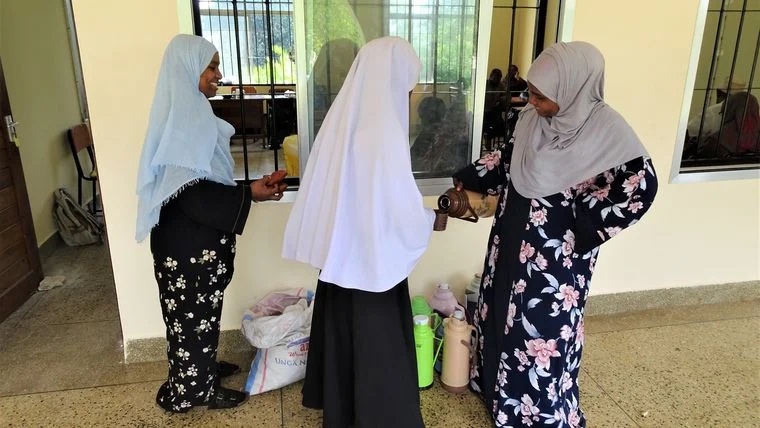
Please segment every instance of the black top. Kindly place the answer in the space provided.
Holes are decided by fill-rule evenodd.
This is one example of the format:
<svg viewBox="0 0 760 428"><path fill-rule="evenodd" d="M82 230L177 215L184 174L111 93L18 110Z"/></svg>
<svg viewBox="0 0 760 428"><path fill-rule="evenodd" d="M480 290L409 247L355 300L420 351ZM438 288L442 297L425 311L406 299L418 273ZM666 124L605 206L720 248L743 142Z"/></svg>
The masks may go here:
<svg viewBox="0 0 760 428"><path fill-rule="evenodd" d="M250 186L241 184L230 186L206 180L202 180L187 187L162 207L159 222L151 231L151 251L163 253L168 249L175 249L179 247L192 247L217 245L221 236L236 234L241 234L246 223L252 199Z"/></svg>

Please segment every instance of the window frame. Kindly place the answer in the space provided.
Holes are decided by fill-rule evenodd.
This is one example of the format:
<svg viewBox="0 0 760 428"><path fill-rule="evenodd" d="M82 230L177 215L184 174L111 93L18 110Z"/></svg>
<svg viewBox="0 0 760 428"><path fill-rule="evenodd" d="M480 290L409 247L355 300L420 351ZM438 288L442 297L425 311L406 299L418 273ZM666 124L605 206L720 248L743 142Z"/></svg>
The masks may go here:
<svg viewBox="0 0 760 428"><path fill-rule="evenodd" d="M474 96L472 132L473 140L471 147L470 160L475 161L481 157L484 105L488 72L488 57L490 49L491 27L494 0L481 0L476 10L476 25L477 39L474 60L473 84ZM296 93L306 94L308 86L308 58L306 46L306 2L295 0L293 4L292 20L294 31L294 45L296 65ZM313 133L313 116L307 96L296 96L297 126L299 130L298 137L299 169L303 175L311 148L310 137ZM557 35L559 41L567 41L572 39L576 0L564 0L560 2ZM422 196L436 196L441 194L452 186L451 177L439 177L437 178L419 178L415 180ZM281 203L293 203L296 198L298 186L284 193Z"/></svg>
<svg viewBox="0 0 760 428"><path fill-rule="evenodd" d="M675 184L734 180L751 179L760 179L760 166L753 164L743 166L739 164L728 170L726 166L710 166L702 167L703 171L683 171L681 166L687 128L696 81L699 62L707 19L710 0L699 0L699 4L688 66L680 117L676 135L676 142L671 167L670 182Z"/></svg>
<svg viewBox="0 0 760 428"><path fill-rule="evenodd" d="M474 83L475 97L473 113L473 136L482 134L483 103L485 99L485 82L487 78L487 62L489 49L491 26L490 13L493 7L493 0L480 0L480 4L477 14L477 30L476 63L475 73L473 77ZM304 2L296 1L294 5L296 48L297 79L296 83L297 91L305 92L308 85L308 70L306 66L308 62L306 46L306 11ZM298 129L307 131L299 131L298 137L299 149L299 170L303 172L306 168L306 164L310 151L310 137L313 132L313 113L309 108L308 98L303 96L296 99L298 115ZM422 195L427 196L440 195L453 185L450 177L439 178L420 178L415 180ZM481 142L479 138L472 142L471 161L480 158ZM281 202L294 202L297 190L286 192Z"/></svg>

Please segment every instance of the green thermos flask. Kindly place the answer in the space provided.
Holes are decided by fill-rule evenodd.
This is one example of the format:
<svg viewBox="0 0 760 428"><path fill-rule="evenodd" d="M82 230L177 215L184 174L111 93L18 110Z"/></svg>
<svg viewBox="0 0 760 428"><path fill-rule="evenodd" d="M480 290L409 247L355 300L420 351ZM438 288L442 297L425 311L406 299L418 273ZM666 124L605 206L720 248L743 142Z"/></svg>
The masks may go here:
<svg viewBox="0 0 760 428"><path fill-rule="evenodd" d="M429 324L429 317L425 315L417 315L413 317L414 327L414 337L416 350L418 385L421 390L432 386L433 382L433 369L435 360L437 356L434 349L434 333ZM440 345L438 349L440 352Z"/></svg>

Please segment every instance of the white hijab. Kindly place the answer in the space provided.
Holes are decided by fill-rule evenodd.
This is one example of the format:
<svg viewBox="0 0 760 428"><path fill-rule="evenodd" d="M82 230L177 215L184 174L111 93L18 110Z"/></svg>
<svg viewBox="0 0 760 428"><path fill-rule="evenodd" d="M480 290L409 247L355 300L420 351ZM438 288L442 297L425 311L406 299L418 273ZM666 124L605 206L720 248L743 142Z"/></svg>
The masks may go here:
<svg viewBox="0 0 760 428"><path fill-rule="evenodd" d="M208 100L198 87L201 74L207 67L217 51L213 44L198 36L178 35L171 40L165 51L160 71L139 166L137 187L138 203L136 238L138 242L144 240L159 220L161 207L186 186L202 179L206 179L228 185L235 185L233 173L234 161L229 150L229 139L234 133L234 127L215 116Z"/></svg>
<svg viewBox="0 0 760 428"><path fill-rule="evenodd" d="M639 157L649 155L633 130L621 115L603 101L604 69L604 58L597 48L586 42L561 43L552 45L542 52L532 65L528 73L528 82L560 107L558 113L550 118L539 117L532 105L528 105L521 113L515 129L515 143L510 166L510 177L517 191L523 196L529 198L545 197L562 191L607 170Z"/></svg>
<svg viewBox="0 0 760 428"><path fill-rule="evenodd" d="M426 249L431 234L434 215L432 210L426 210L412 173L409 146L409 93L418 81L421 64L411 45L401 38L384 37L370 42L360 50L316 137L285 232L282 257L310 264L321 270L320 280L347 288L375 292L387 291L408 276Z"/></svg>

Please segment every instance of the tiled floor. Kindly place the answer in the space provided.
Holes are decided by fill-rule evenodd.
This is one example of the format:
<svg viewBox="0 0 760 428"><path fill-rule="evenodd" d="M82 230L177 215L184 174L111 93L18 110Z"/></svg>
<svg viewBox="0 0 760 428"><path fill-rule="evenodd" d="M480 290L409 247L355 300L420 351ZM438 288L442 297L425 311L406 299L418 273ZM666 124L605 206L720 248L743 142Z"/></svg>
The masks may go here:
<svg viewBox="0 0 760 428"><path fill-rule="evenodd" d="M299 384L252 398L240 408L224 411L194 410L184 415L168 415L153 404L154 394L165 375L165 362L123 365L119 321L108 256L102 245L75 249L67 248L57 251L45 265L46 275L66 275L66 286L35 294L21 309L0 325L0 426L166 426L319 427L320 413L300 407ZM760 300L737 303L694 306L610 316L588 317L586 325L587 337L581 381L582 402L591 427L760 427ZM477 398L469 394L454 397L436 387L421 393L423 414L428 427L490 427L488 416ZM252 353L222 356L245 366L250 363ZM229 385L242 387L246 372L231 378Z"/></svg>

